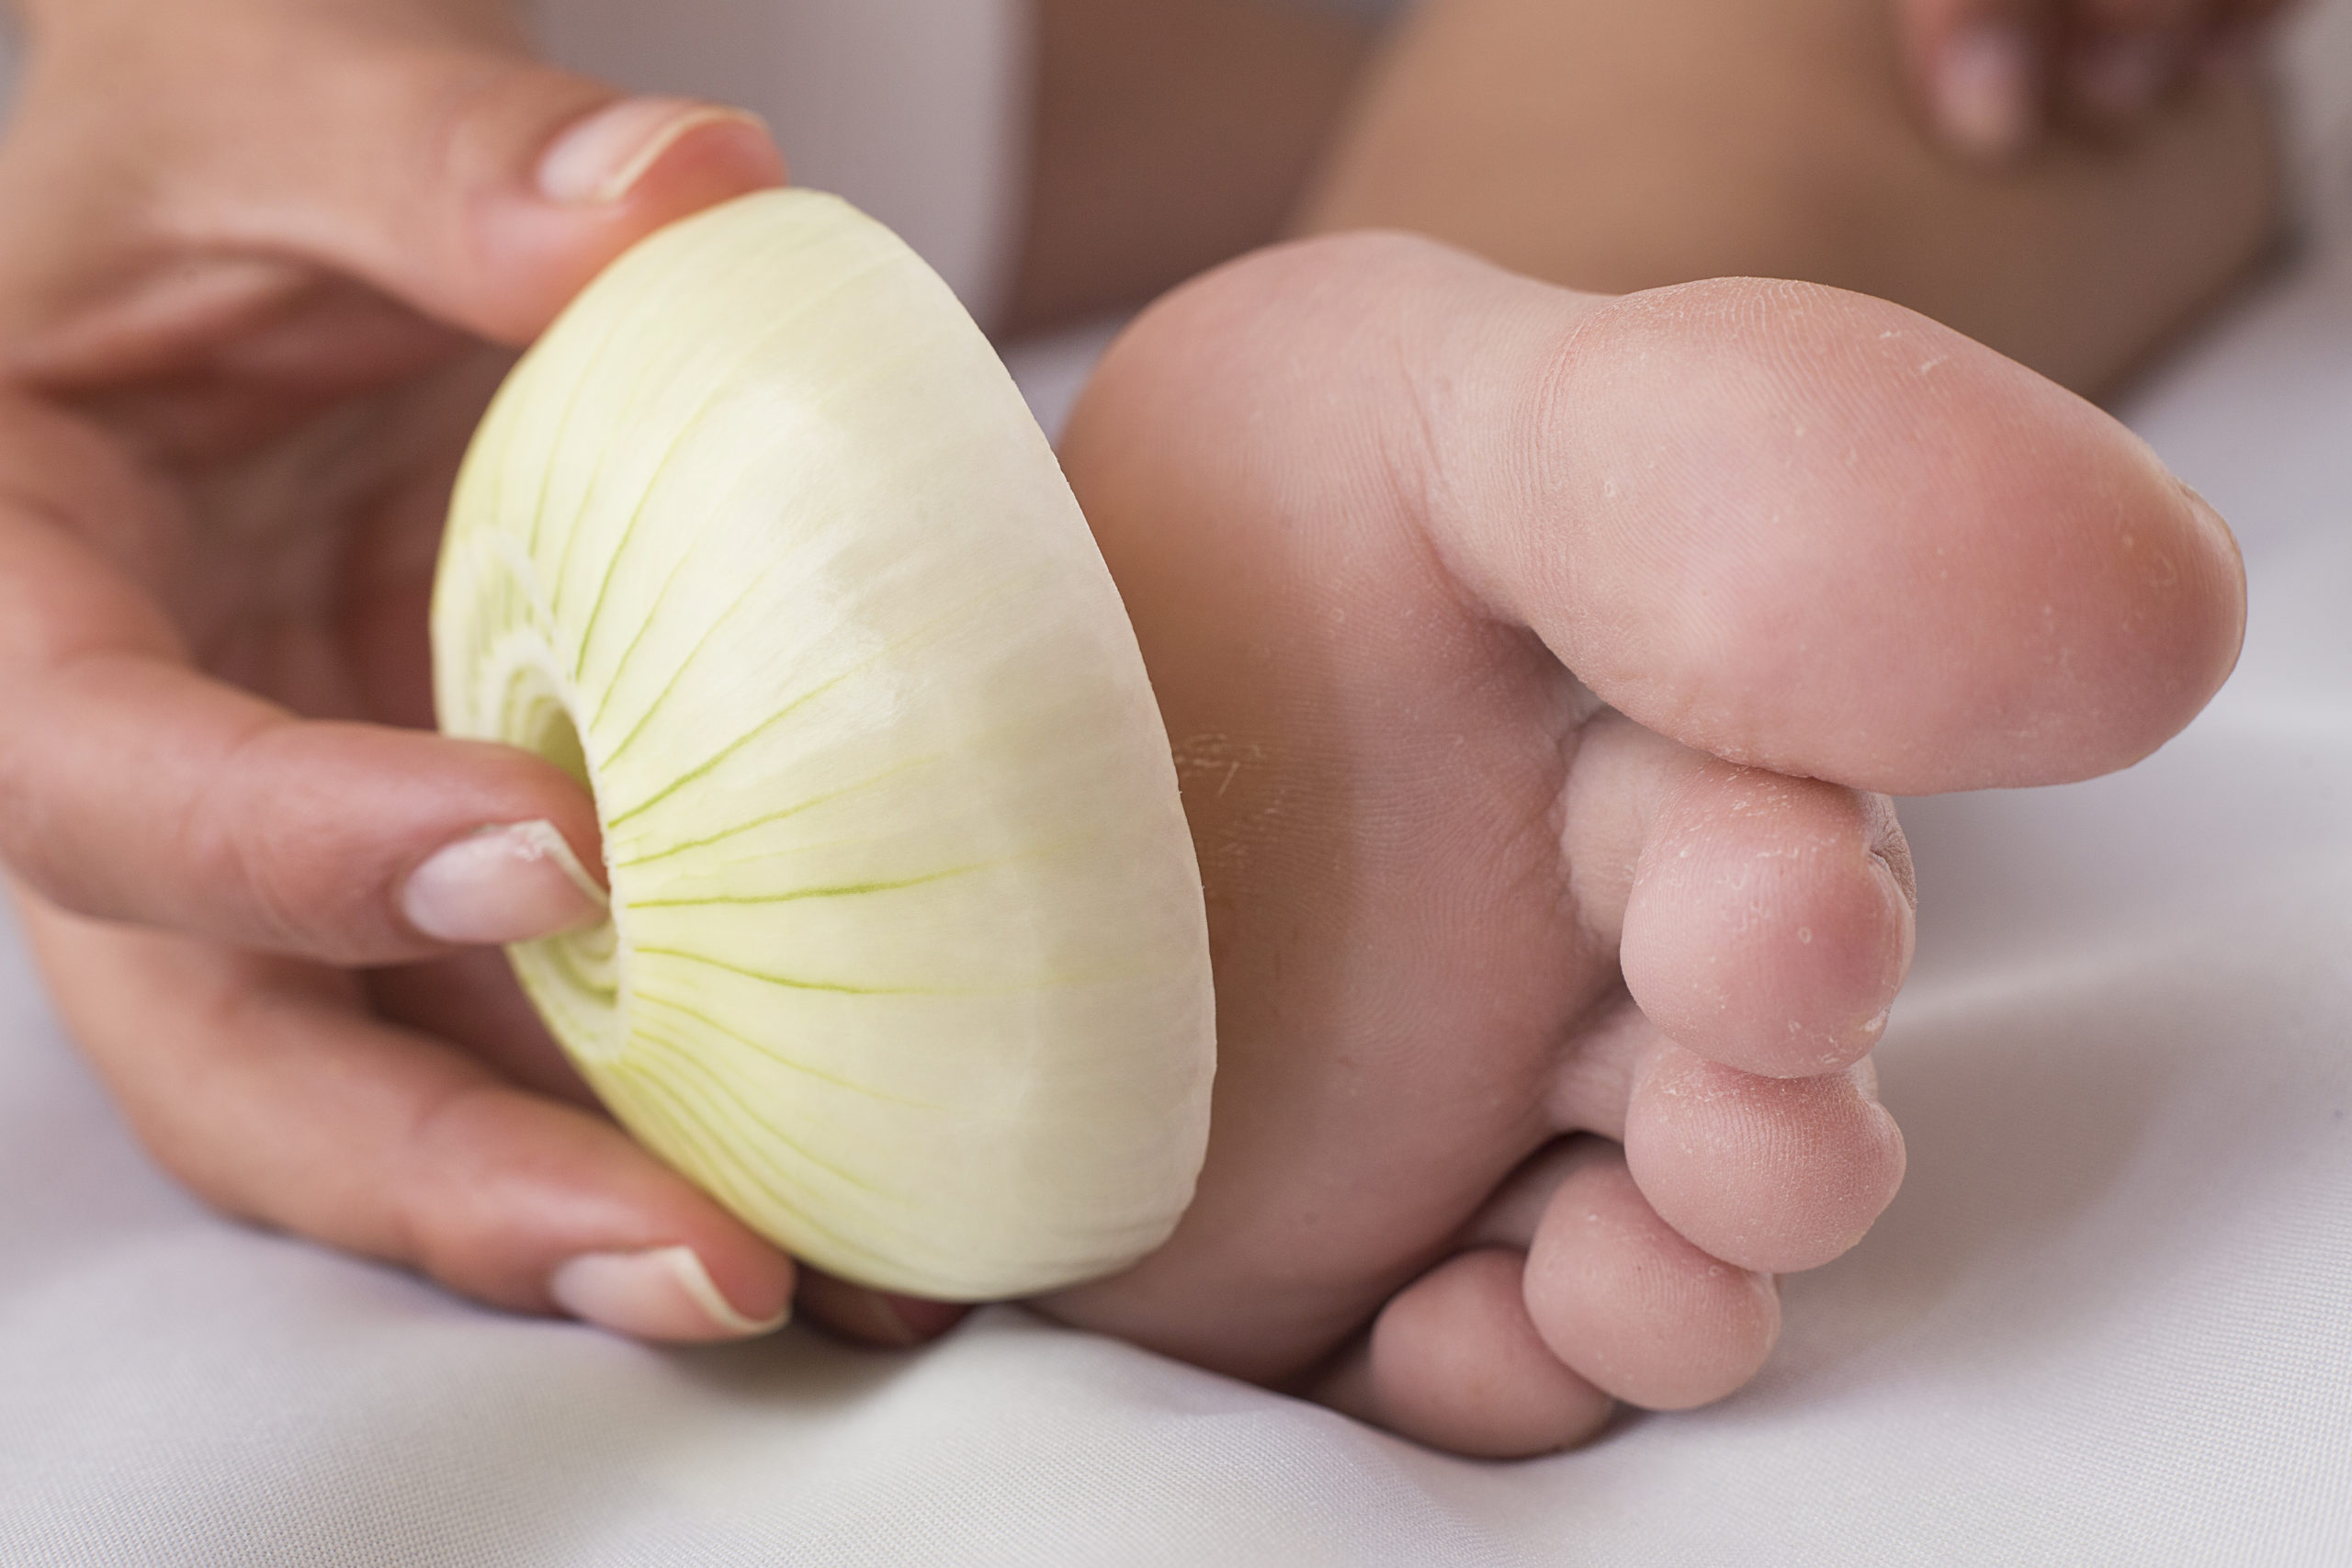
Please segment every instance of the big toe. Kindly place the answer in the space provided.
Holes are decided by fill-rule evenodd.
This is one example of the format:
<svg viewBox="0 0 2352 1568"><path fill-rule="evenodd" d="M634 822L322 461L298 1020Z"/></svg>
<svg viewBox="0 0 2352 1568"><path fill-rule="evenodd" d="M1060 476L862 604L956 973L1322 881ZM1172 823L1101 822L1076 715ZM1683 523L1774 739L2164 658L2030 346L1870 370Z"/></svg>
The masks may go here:
<svg viewBox="0 0 2352 1568"><path fill-rule="evenodd" d="M1482 525L1487 578L1612 706L1688 745L1752 765L1897 794L2062 782L2126 766L2162 743L2204 705L2233 666L2243 629L2244 575L2226 526L2132 434L2088 402L1973 342L1890 303L1809 286L1731 278L1629 296L1592 312L1557 352L1544 401L1521 399L1520 472L1540 475L1544 526ZM1544 548L1557 518L1577 519L1577 549Z"/></svg>
<svg viewBox="0 0 2352 1568"><path fill-rule="evenodd" d="M2243 625L2244 574L2225 525L2120 423L2072 393L1929 320L1882 300L1804 284L1724 278L1605 300L1518 278L1443 246L1395 235L1351 235L1261 253L1181 290L1137 322L1087 399L1105 407L1153 384L1219 389L1189 405L1149 392L1156 414L1217 426L1219 466L1281 474L1286 493L1406 494L1418 516L1424 553L1488 619L1531 629L1610 705L1683 744L1747 764L1896 794L2060 782L2125 766L2161 744L2204 704L2233 667ZM1072 444L1090 448L1082 406Z"/></svg>

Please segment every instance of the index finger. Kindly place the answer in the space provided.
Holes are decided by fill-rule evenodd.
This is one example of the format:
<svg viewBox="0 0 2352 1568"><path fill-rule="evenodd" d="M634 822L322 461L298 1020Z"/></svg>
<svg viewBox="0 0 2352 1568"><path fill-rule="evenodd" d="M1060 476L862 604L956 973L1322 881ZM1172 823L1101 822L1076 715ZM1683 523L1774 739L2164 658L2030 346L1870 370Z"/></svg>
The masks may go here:
<svg viewBox="0 0 2352 1568"><path fill-rule="evenodd" d="M380 726L312 721L197 671L170 617L92 539L153 523L169 504L113 457L96 433L25 399L0 400L0 857L51 900L74 911L345 965L425 957L458 943L520 941L591 922L602 914L596 886L582 868L598 863L594 804L560 768L515 750Z"/></svg>

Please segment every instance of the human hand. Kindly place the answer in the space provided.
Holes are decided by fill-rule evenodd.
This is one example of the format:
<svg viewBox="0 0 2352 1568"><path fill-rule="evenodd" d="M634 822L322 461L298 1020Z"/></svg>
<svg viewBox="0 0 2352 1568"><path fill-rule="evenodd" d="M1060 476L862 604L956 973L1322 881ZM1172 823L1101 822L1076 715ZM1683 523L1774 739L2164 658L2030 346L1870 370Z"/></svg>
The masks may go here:
<svg viewBox="0 0 2352 1568"><path fill-rule="evenodd" d="M2028 151L2053 120L2111 132L2135 127L2191 79L2245 52L2256 29L2281 9L2286 0L1898 0L1905 59L1938 132L1951 148L1975 158L2000 162Z"/></svg>
<svg viewBox="0 0 2352 1568"><path fill-rule="evenodd" d="M423 1270L458 1291L516 1311L564 1310L650 1339L728 1338L779 1321L795 1289L792 1264L599 1117L488 946L595 919L595 886L564 868L599 863L593 807L572 780L524 753L432 736L424 620L443 506L461 446L503 366L608 258L661 223L784 177L780 155L749 116L681 100L639 100L532 62L503 4L482 0L32 2L30 64L0 168L0 839L28 936L66 1020L160 1163L227 1212ZM817 1313L889 1340L916 1335L874 1297L817 1280Z"/></svg>

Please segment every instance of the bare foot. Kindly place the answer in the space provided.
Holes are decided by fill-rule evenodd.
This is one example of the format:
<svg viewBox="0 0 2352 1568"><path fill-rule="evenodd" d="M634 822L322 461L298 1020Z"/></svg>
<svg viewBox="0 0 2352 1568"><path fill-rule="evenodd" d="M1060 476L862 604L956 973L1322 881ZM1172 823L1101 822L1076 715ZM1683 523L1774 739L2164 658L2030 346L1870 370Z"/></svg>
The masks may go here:
<svg viewBox="0 0 2352 1568"><path fill-rule="evenodd" d="M2227 673L2241 629L2242 580L2226 530L2119 424L2023 368L1895 306L1805 285L1721 281L1606 300L1534 284L1418 239L1363 235L1294 245L1227 266L1155 306L1114 349L1074 417L1065 460L1128 602L1168 718L1210 897L1221 1045L1212 1149L1196 1201L1172 1241L1132 1272L1046 1301L1048 1312L1237 1375L1311 1393L1429 1444L1488 1456L1538 1452L1589 1436L1616 1401L1677 1408L1726 1394L1758 1369L1779 1325L1773 1275L1828 1261L1864 1234L1900 1180L1904 1150L1867 1065L1911 953L1913 895L1905 845L1883 795L2074 779L2129 764L2187 722Z"/></svg>

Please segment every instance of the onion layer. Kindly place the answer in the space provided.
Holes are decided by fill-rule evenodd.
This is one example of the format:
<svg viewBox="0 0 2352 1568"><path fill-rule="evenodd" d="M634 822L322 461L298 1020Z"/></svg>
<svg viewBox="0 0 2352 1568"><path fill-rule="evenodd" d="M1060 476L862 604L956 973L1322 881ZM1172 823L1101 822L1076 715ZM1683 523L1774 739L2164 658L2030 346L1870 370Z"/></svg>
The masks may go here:
<svg viewBox="0 0 2352 1568"><path fill-rule="evenodd" d="M457 487L433 608L436 701L445 731L521 745L568 768L594 795L614 910L606 926L509 950L522 985L606 1106L641 1142L788 1252L849 1280L945 1300L1012 1297L1116 1270L1164 1239L1187 1202L1205 1147L1214 1021L1203 897L1167 743L1131 627L1054 457L990 347L943 283L893 234L832 197L797 190L752 195L668 228L632 249L586 289L508 378L475 437Z"/></svg>

